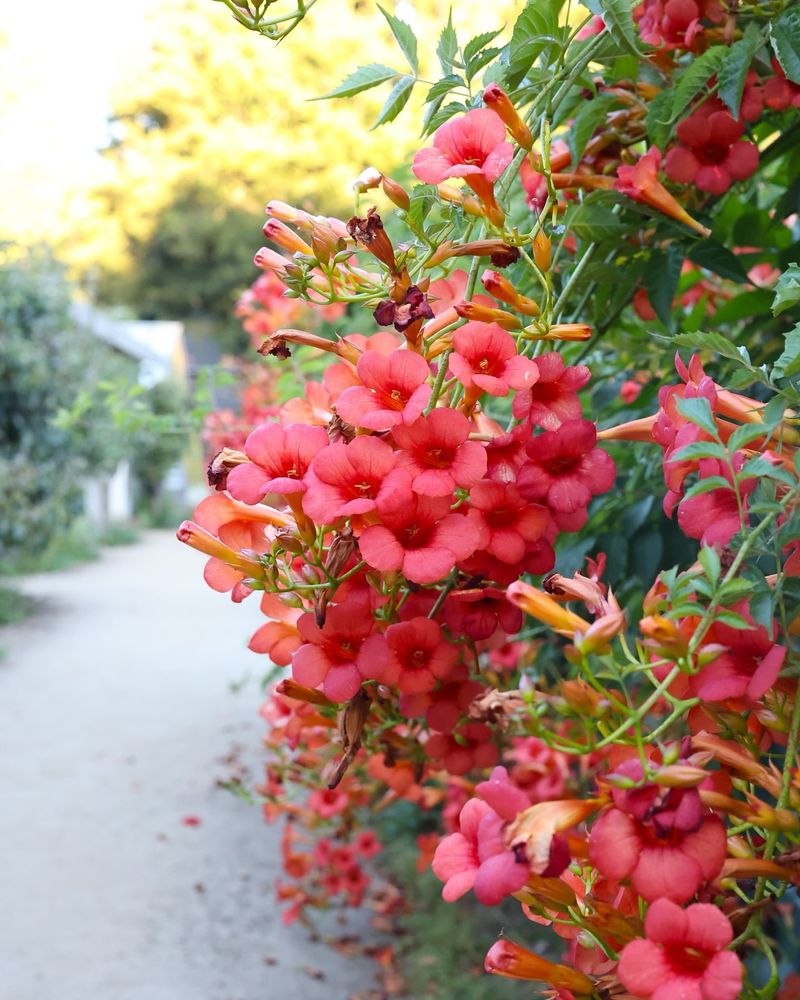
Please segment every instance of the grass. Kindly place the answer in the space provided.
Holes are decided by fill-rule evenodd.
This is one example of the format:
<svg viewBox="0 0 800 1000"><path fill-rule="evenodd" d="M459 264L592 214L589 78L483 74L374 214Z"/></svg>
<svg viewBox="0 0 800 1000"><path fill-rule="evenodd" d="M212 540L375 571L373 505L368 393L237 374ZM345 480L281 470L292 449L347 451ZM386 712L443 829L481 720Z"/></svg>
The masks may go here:
<svg viewBox="0 0 800 1000"><path fill-rule="evenodd" d="M121 521L119 522L113 522L109 524L99 538L100 545L112 547L119 546L124 546L134 544L139 540L141 533L139 526L132 522Z"/></svg>
<svg viewBox="0 0 800 1000"><path fill-rule="evenodd" d="M402 803L382 815L378 834L385 848L378 860L381 868L403 890L411 911L397 919L399 936L396 949L400 970L407 984L407 995L417 1000L528 1000L537 995L533 985L487 975L483 970L484 956L501 932L534 950L543 936L540 928L525 918L518 903L512 899L498 907L483 907L470 895L451 905L441 899L441 882L428 870L420 875L416 870L416 848L413 810Z"/></svg>
<svg viewBox="0 0 800 1000"><path fill-rule="evenodd" d="M21 593L12 587L0 585L0 626L19 623L24 620L32 613L36 602L32 597Z"/></svg>

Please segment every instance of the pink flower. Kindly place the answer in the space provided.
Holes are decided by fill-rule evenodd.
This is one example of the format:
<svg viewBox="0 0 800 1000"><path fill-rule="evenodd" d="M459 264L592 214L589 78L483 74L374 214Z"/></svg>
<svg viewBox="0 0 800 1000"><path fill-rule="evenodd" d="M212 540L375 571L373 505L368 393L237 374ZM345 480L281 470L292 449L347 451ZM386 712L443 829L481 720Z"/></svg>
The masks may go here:
<svg viewBox="0 0 800 1000"><path fill-rule="evenodd" d="M359 545L363 559L372 567L382 572L401 571L408 580L421 584L433 583L443 578L452 570L456 562L471 555L478 546L481 536L480 528L474 517L450 512L450 498L432 498L397 491L377 505L382 524L368 526L359 537Z"/></svg>
<svg viewBox="0 0 800 1000"><path fill-rule="evenodd" d="M592 826L589 847L590 860L604 877L618 881L630 877L633 890L649 902L663 896L677 903L686 903L707 882L719 875L726 855L727 843L725 826L717 816L691 808L685 817L680 810L665 809L671 827L658 826L651 819L644 821L618 808L610 808Z"/></svg>
<svg viewBox="0 0 800 1000"><path fill-rule="evenodd" d="M547 430L554 430L567 420L579 419L583 412L577 392L587 384L591 376L588 368L584 365L566 366L560 354L555 351L538 356L536 360L539 376L534 386L517 394L513 403L513 414L519 419L529 418L534 424Z"/></svg>
<svg viewBox="0 0 800 1000"><path fill-rule="evenodd" d="M401 693L414 694L432 690L437 680L446 678L451 672L459 656L459 648L447 640L437 622L424 617L418 617L388 627L385 634L393 660L391 671L392 684L396 682Z"/></svg>
<svg viewBox="0 0 800 1000"><path fill-rule="evenodd" d="M487 466L486 450L480 443L469 441L470 425L466 417L458 411L447 408L439 408L409 425L400 425L394 428L392 435L396 444L404 453L399 457L398 467L405 469L413 475L411 487L414 492L428 496L451 496L456 488L469 489L485 475Z"/></svg>
<svg viewBox="0 0 800 1000"><path fill-rule="evenodd" d="M767 80L763 89L764 103L773 110L784 110L791 106L800 109L800 85L788 80L777 59L772 58L772 65L775 72L775 76Z"/></svg>
<svg viewBox="0 0 800 1000"><path fill-rule="evenodd" d="M397 350L388 355L373 351L366 352L358 358L357 373L362 385L346 389L336 403L336 411L342 419L355 426L377 431L384 431L402 424L412 424L423 412L430 398L431 388L427 381L430 374L428 363L419 355L407 350Z"/></svg>
<svg viewBox="0 0 800 1000"><path fill-rule="evenodd" d="M383 850L382 845L373 831L369 830L362 830L357 834L354 844L355 851L363 857L368 858L372 858Z"/></svg>
<svg viewBox="0 0 800 1000"><path fill-rule="evenodd" d="M454 333L453 342L454 349L449 360L450 371L467 388L474 387L493 396L506 396L511 389L520 390L529 388L538 380L539 374L536 362L518 355L513 337L498 325L473 321L467 323Z"/></svg>
<svg viewBox="0 0 800 1000"><path fill-rule="evenodd" d="M330 789L326 788L313 790L308 798L307 807L314 813L323 818L328 819L344 811L349 806L349 799L347 793L340 788Z"/></svg>
<svg viewBox="0 0 800 1000"><path fill-rule="evenodd" d="M700 480L713 476L726 480L731 484L729 488L722 487L684 499L678 508L678 524L687 537L700 539L703 545L726 545L736 533L747 526L747 498L758 482L753 478L739 482L739 499L742 504L741 514L729 463L710 458L698 461ZM737 452L733 457L734 469L738 472L747 460L744 452Z"/></svg>
<svg viewBox="0 0 800 1000"><path fill-rule="evenodd" d="M786 647L775 644L769 631L763 625L756 625L743 602L733 609L752 624L750 629L737 629L718 621L714 623L705 642L722 645L724 649L713 661L702 667L698 673L690 678L690 692L704 701L718 702L726 699L746 697L752 700L758 700L775 684L786 655Z"/></svg>
<svg viewBox="0 0 800 1000"><path fill-rule="evenodd" d="M664 165L666 173L672 180L685 184L694 183L700 190L720 196L731 186L732 182L750 177L758 167L759 153L755 144L742 139L743 125L732 116L719 100L714 98L707 101L677 126L677 137L681 144L669 150Z"/></svg>
<svg viewBox="0 0 800 1000"><path fill-rule="evenodd" d="M246 440L244 449L250 461L232 468L227 478L227 489L233 497L250 504L259 503L267 493L291 494L305 492L304 476L312 459L329 442L324 428L292 423L285 428L276 423L268 423L254 429Z"/></svg>
<svg viewBox="0 0 800 1000"><path fill-rule="evenodd" d="M441 896L448 902L453 902L473 888L479 901L487 905L496 905L506 896L523 887L528 880L529 870L527 862L517 860L517 855L506 847L503 838L504 824L528 805L526 797L509 782L504 768L495 768L491 780L479 785L479 794L488 801L472 798L463 806L459 818L459 831L444 838L437 847L432 866L435 875L445 883Z"/></svg>
<svg viewBox="0 0 800 1000"><path fill-rule="evenodd" d="M649 909L645 921L646 938L629 942L623 950L618 967L618 976L625 988L638 997L662 1000L736 1000L742 991L742 965L736 953L726 950L733 940L733 931L729 920L715 905L703 903L694 904L684 910L664 897L654 902Z"/></svg>
<svg viewBox="0 0 800 1000"><path fill-rule="evenodd" d="M456 730L438 731L430 736L424 748L429 758L441 764L443 768L453 775L462 775L474 770L493 766L498 760L498 748L492 740L492 731L486 724L475 722L467 722Z"/></svg>
<svg viewBox="0 0 800 1000"><path fill-rule="evenodd" d="M521 494L529 500L543 501L555 512L571 514L587 506L592 496L605 492L613 486L616 466L610 456L596 445L596 427L590 420L567 420L557 430L544 432L531 440L527 447L528 460L519 473L518 486Z"/></svg>
<svg viewBox="0 0 800 1000"><path fill-rule="evenodd" d="M447 122L434 133L433 146L420 150L415 156L412 167L416 176L425 183L438 184L450 178L463 178L489 209L500 210L494 199L493 184L511 161L513 154L513 145L506 141L506 129L500 118L490 109L476 109ZM502 222L502 212L492 220Z"/></svg>
<svg viewBox="0 0 800 1000"><path fill-rule="evenodd" d="M305 613L298 619L297 628L305 643L292 656L292 676L299 684L311 688L321 687L325 695L335 701L347 701L355 695L364 679L381 679L389 661L388 648L384 637L373 632L374 619L364 602L353 600L328 608L324 627L318 626L312 613Z"/></svg>
<svg viewBox="0 0 800 1000"><path fill-rule="evenodd" d="M394 487L394 480L389 475L396 465L396 454L386 442L372 436L358 436L348 444L338 442L323 448L313 460L306 477L307 492L303 499L303 511L318 524L332 523L336 518L363 514L375 509L378 500L388 495Z"/></svg>
<svg viewBox="0 0 800 1000"><path fill-rule="evenodd" d="M490 480L482 480L471 489L469 497L471 508L480 513L482 522L485 527L486 540L482 541L481 548L505 563L517 563L524 558L528 543L538 542L546 533L552 520L546 507L525 501L516 486L494 482Z"/></svg>

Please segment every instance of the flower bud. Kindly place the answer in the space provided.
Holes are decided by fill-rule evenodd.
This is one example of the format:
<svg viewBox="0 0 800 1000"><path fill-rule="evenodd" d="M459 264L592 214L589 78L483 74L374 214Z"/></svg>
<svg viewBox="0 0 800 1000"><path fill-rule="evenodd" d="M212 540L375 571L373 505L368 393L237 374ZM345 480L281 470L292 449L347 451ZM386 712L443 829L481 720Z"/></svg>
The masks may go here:
<svg viewBox="0 0 800 1000"><path fill-rule="evenodd" d="M383 178L381 172L374 167L371 166L364 169L352 184L352 189L358 193L364 193L369 190L377 188L380 185Z"/></svg>
<svg viewBox="0 0 800 1000"><path fill-rule="evenodd" d="M545 272L549 270L551 265L551 240L540 228L533 239L533 254L535 262L541 271Z"/></svg>
<svg viewBox="0 0 800 1000"><path fill-rule="evenodd" d="M384 176L382 179L382 188L387 197L399 208L407 212L410 205L410 197L404 188L390 177Z"/></svg>
<svg viewBox="0 0 800 1000"><path fill-rule="evenodd" d="M256 253L253 260L254 265L266 271L272 271L279 275L285 274L288 262L284 257L270 248L262 247Z"/></svg>
<svg viewBox="0 0 800 1000"><path fill-rule="evenodd" d="M312 247L284 224L276 219L270 219L263 225L263 232L266 237L283 248L293 253L299 253L310 256L314 256Z"/></svg>
<svg viewBox="0 0 800 1000"><path fill-rule="evenodd" d="M491 83L484 91L483 98L485 105L495 112L505 125L509 133L519 145L527 151L531 150L533 143L531 131L522 119L507 95L496 83Z"/></svg>
<svg viewBox="0 0 800 1000"><path fill-rule="evenodd" d="M471 301L462 301L454 304L455 312L463 319L488 323L494 323L506 330L517 330L523 325L518 318L503 310L477 304Z"/></svg>
<svg viewBox="0 0 800 1000"><path fill-rule="evenodd" d="M594 985L589 977L578 971L567 966L553 963L505 938L501 938L492 947L486 955L484 966L486 972L510 978L545 982L561 990L568 990L580 997L593 995Z"/></svg>
<svg viewBox="0 0 800 1000"><path fill-rule="evenodd" d="M266 207L266 214L275 219L298 226L304 229L310 230L314 222L314 216L302 210L281 201L273 200L268 203Z"/></svg>
<svg viewBox="0 0 800 1000"><path fill-rule="evenodd" d="M533 300L520 294L509 280L497 271L486 269L481 278L481 282L488 293L494 297L514 307L517 311L529 316L538 316L540 312L538 304Z"/></svg>

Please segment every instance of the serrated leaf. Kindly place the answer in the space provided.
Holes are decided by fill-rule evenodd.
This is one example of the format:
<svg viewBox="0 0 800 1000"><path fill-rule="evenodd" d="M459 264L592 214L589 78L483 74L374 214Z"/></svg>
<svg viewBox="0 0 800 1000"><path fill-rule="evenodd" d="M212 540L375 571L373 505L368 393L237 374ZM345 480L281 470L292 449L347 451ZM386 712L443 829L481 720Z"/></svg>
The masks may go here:
<svg viewBox="0 0 800 1000"><path fill-rule="evenodd" d="M793 261L779 278L775 288L775 296L772 308L773 315L778 315L800 302L800 265Z"/></svg>
<svg viewBox="0 0 800 1000"><path fill-rule="evenodd" d="M374 63L365 66L359 67L332 91L319 97L312 98L313 101L352 96L402 75L396 70L381 64Z"/></svg>
<svg viewBox="0 0 800 1000"><path fill-rule="evenodd" d="M698 555L698 560L701 564L709 580L714 583L719 579L721 568L720 558L715 549L711 547L704 546L700 551Z"/></svg>
<svg viewBox="0 0 800 1000"><path fill-rule="evenodd" d="M758 455L746 462L740 471L739 475L742 479L747 478L766 478L778 481L790 486L795 486L795 477L781 467L773 464L763 456Z"/></svg>
<svg viewBox="0 0 800 1000"><path fill-rule="evenodd" d="M738 294L722 304L713 315L711 322L716 326L732 323L744 318L754 316L761 316L768 312L772 305L773 295L772 291L768 289L755 289L755 290Z"/></svg>
<svg viewBox="0 0 800 1000"><path fill-rule="evenodd" d="M715 441L700 441L693 442L683 447L677 452L670 455L669 462L680 462L705 458L725 459L726 455L726 450L723 445Z"/></svg>
<svg viewBox="0 0 800 1000"><path fill-rule="evenodd" d="M785 334L785 346L784 350L773 366L773 376L777 378L792 377L800 372L800 323Z"/></svg>
<svg viewBox="0 0 800 1000"><path fill-rule="evenodd" d="M765 427L761 424L756 425L745 425L738 427L732 434L728 440L727 445L730 452L734 452L744 447L754 440L763 437L766 432Z"/></svg>
<svg viewBox="0 0 800 1000"><path fill-rule="evenodd" d="M676 399L677 410L692 423L711 435L713 439L718 439L718 429L712 413L709 401L703 397Z"/></svg>
<svg viewBox="0 0 800 1000"><path fill-rule="evenodd" d="M655 256L645 275L645 282L649 298L659 318L666 326L670 325L672 304L678 287L684 256L683 248L676 244L671 244L665 252Z"/></svg>
<svg viewBox="0 0 800 1000"><path fill-rule="evenodd" d="M468 62L466 72L467 78L471 81L480 70L499 55L503 52L501 48L491 47L482 50Z"/></svg>
<svg viewBox="0 0 800 1000"><path fill-rule="evenodd" d="M573 168L577 166L589 140L600 123L605 121L605 117L610 110L620 104L618 99L609 95L602 95L582 104L575 117L567 138L572 157Z"/></svg>
<svg viewBox="0 0 800 1000"><path fill-rule="evenodd" d="M650 103L648 110L646 122L648 135L651 145L664 149L670 137L672 116L672 106L675 92L671 89L664 89Z"/></svg>
<svg viewBox="0 0 800 1000"><path fill-rule="evenodd" d="M738 347L729 341L723 335L713 332L694 331L696 332L678 334L673 339L673 343L679 346L683 346L695 349L707 349L721 356L740 363L746 363Z"/></svg>
<svg viewBox="0 0 800 1000"><path fill-rule="evenodd" d="M685 494L686 499L713 491L719 489L732 490L731 484L724 477L715 475L706 477L694 484Z"/></svg>
<svg viewBox="0 0 800 1000"><path fill-rule="evenodd" d="M770 33L772 45L778 60L787 78L796 84L800 84L800 7L793 5L784 10L781 14L770 23Z"/></svg>
<svg viewBox="0 0 800 1000"><path fill-rule="evenodd" d="M725 46L718 45L711 48L690 63L687 68L678 79L674 89L674 96L672 108L672 117L673 121L681 117L683 112L703 88L711 76L718 72L728 51Z"/></svg>
<svg viewBox="0 0 800 1000"><path fill-rule="evenodd" d="M549 5L536 3L536 0L530 0L515 22L509 46L509 82L512 87L521 81L536 59L548 45L562 45L558 35L558 21Z"/></svg>
<svg viewBox="0 0 800 1000"><path fill-rule="evenodd" d="M569 227L579 238L601 243L620 235L629 228L622 220L607 207L593 203L585 203L577 208L569 223Z"/></svg>
<svg viewBox="0 0 800 1000"><path fill-rule="evenodd" d="M451 90L460 85L465 87L465 82L462 77L454 74L447 76L433 84L430 88L424 102L427 103L437 100L441 101Z"/></svg>
<svg viewBox="0 0 800 1000"><path fill-rule="evenodd" d="M700 266L717 274L721 277L730 279L738 283L744 283L748 280L747 275L741 263L733 253L721 244L712 239L705 239L692 244L688 252L689 259Z"/></svg>
<svg viewBox="0 0 800 1000"><path fill-rule="evenodd" d="M716 620L734 629L746 631L752 628L751 623L737 613L727 609L718 609L715 614L715 620Z"/></svg>
<svg viewBox="0 0 800 1000"><path fill-rule="evenodd" d="M417 49L417 39L410 25L391 14L378 4L378 8L386 20L408 63L414 74L418 74L419 67Z"/></svg>
<svg viewBox="0 0 800 1000"><path fill-rule="evenodd" d="M760 45L760 37L757 31L753 33L746 33L744 37L733 44L723 58L717 74L718 88L717 95L728 108L734 117L738 117L747 74L754 55Z"/></svg>
<svg viewBox="0 0 800 1000"><path fill-rule="evenodd" d="M458 51L458 43L457 36L452 23L452 6L449 12L448 21L440 35L436 50L440 65L444 74L449 74L455 63L456 56Z"/></svg>
<svg viewBox="0 0 800 1000"><path fill-rule="evenodd" d="M503 29L499 29L482 33L472 38L464 47L463 53L465 62L468 63L490 42L500 34Z"/></svg>
<svg viewBox="0 0 800 1000"><path fill-rule="evenodd" d="M377 119L371 127L370 131L374 130L380 126L394 120L406 105L411 95L415 82L415 78L407 76L400 79L392 89Z"/></svg>
<svg viewBox="0 0 800 1000"><path fill-rule="evenodd" d="M641 53L637 44L638 35L632 16L633 3L629 0L599 0L599 12L603 18L606 29L623 50L634 56L640 57Z"/></svg>
<svg viewBox="0 0 800 1000"><path fill-rule="evenodd" d="M460 102L450 102L443 107L437 108L435 103L430 104L423 120L423 136L430 135L443 124L448 121L455 115L459 113L463 113L469 110L467 106Z"/></svg>
<svg viewBox="0 0 800 1000"><path fill-rule="evenodd" d="M422 229L427 215L436 200L436 189L435 185L418 184L411 191L409 208L407 212L407 218L410 225L418 230Z"/></svg>

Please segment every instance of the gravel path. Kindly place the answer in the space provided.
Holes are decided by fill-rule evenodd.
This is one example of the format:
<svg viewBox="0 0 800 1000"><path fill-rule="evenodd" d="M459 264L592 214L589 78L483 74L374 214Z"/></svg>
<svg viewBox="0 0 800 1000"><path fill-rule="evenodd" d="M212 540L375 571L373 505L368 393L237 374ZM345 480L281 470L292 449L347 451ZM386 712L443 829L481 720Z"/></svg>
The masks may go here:
<svg viewBox="0 0 800 1000"><path fill-rule="evenodd" d="M278 827L265 827L260 814L215 785L230 775L231 755L259 768L258 674L263 662L245 649L246 636L259 617L255 603L238 607L207 589L201 579L202 557L180 546L170 532L152 532L139 545L106 551L100 561L60 574L27 578L24 590L43 599L40 612L24 625L0 630L0 863L0 996L6 1000L278 1000L341 1000L374 987L374 965L369 959L347 958L310 939L303 927L283 927L274 898L274 878L279 874ZM184 825L186 816L198 816L200 825Z"/></svg>

